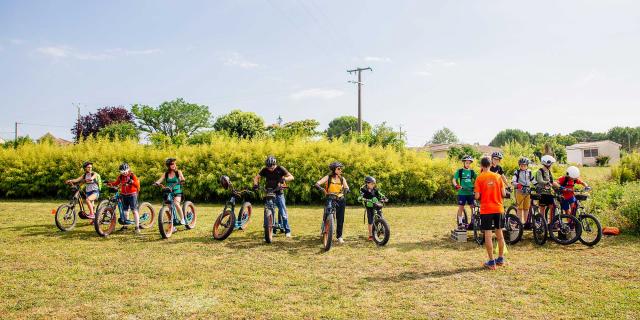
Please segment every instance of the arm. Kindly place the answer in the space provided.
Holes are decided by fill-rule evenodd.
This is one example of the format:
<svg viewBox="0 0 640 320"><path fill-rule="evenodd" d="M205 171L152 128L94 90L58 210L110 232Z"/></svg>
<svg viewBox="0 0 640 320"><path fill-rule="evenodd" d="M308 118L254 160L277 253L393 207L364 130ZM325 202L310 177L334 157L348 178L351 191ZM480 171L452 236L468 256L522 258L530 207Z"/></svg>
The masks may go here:
<svg viewBox="0 0 640 320"><path fill-rule="evenodd" d="M132 183L134 187L138 190L140 190L140 184L139 180L135 174L133 174L132 178L133 182L134 183Z"/></svg>
<svg viewBox="0 0 640 320"><path fill-rule="evenodd" d="M326 194L326 190L320 185L326 184L328 180L328 176L325 176L322 178L317 182L316 181L315 187L321 190Z"/></svg>
<svg viewBox="0 0 640 320"><path fill-rule="evenodd" d="M349 190L350 190L349 186L347 182L346 178L342 177L343 180L344 178L344 188L345 190L342 191Z"/></svg>
<svg viewBox="0 0 640 320"><path fill-rule="evenodd" d="M475 200L480 200L480 186L478 182L476 181L474 184L474 196Z"/></svg>
<svg viewBox="0 0 640 320"><path fill-rule="evenodd" d="M183 174L182 171L178 171L178 175L179 181L181 184L185 182L185 179Z"/></svg>
<svg viewBox="0 0 640 320"><path fill-rule="evenodd" d="M505 186L507 185L503 183L500 184L500 186L503 199L504 198L505 198L507 194Z"/></svg>
<svg viewBox="0 0 640 320"><path fill-rule="evenodd" d="M253 179L253 185L256 186L259 184L261 177L258 173Z"/></svg>
<svg viewBox="0 0 640 320"><path fill-rule="evenodd" d="M157 185L161 185L162 183L162 181L163 183L165 179L165 175L163 173L160 178L153 184Z"/></svg>
<svg viewBox="0 0 640 320"><path fill-rule="evenodd" d="M120 185L121 181L121 176L119 175L115 181L111 182L107 182L107 185L111 187L116 187Z"/></svg>
<svg viewBox="0 0 640 320"><path fill-rule="evenodd" d="M84 175L81 176L75 179L70 179L65 181L66 184L76 184L82 181L83 181L83 179Z"/></svg>
<svg viewBox="0 0 640 320"><path fill-rule="evenodd" d="M288 182L289 181L290 181L294 180L294 176L290 173L287 174L287 175L283 177L284 180Z"/></svg>

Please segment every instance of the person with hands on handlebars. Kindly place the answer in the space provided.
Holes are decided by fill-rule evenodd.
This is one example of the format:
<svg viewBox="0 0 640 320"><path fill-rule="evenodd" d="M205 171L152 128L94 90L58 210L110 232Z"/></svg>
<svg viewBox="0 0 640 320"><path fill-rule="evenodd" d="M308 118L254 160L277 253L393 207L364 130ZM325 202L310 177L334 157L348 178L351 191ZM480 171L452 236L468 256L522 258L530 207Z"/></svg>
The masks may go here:
<svg viewBox="0 0 640 320"><path fill-rule="evenodd" d="M521 157L518 162L519 166L514 172L512 183L516 191L515 197L518 215L521 221L526 222L528 218L529 210L531 206L531 187L534 181L534 178L530 169L528 168L530 161L527 157ZM525 223L524 228L529 230L531 227L530 223Z"/></svg>
<svg viewBox="0 0 640 320"><path fill-rule="evenodd" d="M75 184L85 184L86 199L85 200L90 213L86 217L91 220L95 217L94 212L95 208L93 203L99 196L100 187L100 183L101 179L99 174L92 171L92 167L93 163L89 161L85 161L82 165L84 171L83 175L75 179L70 179L65 181L65 183L70 185Z"/></svg>
<svg viewBox="0 0 640 320"><path fill-rule="evenodd" d="M368 175L365 179L365 184L361 187L360 191L360 195L357 200L365 206L367 214L368 232L368 239L369 241L373 240L373 223L374 209L382 202L386 202L387 200L386 196L379 191L376 187L376 179Z"/></svg>
<svg viewBox="0 0 640 320"><path fill-rule="evenodd" d="M570 214L570 210L573 204L576 203L575 192L574 188L578 184L584 186L585 190L591 190L587 183L579 179L580 177L580 171L576 166L571 166L567 168L566 175L558 179L557 183L562 193L561 208L566 214Z"/></svg>
<svg viewBox="0 0 640 320"><path fill-rule="evenodd" d="M507 179L505 175L505 171L503 169L500 165L502 158L503 160L503 156L502 152L496 151L491 154L491 164L490 171L494 173L496 173L500 175L504 185L507 186L507 194L508 196L511 191L510 187Z"/></svg>
<svg viewBox="0 0 640 320"><path fill-rule="evenodd" d="M138 203L137 198L140 187L140 183L135 174L131 171L130 166L126 163L122 163L119 167L120 174L116 180L117 181L109 182L106 184L111 187L120 187L120 193L122 197L123 213L125 218L129 210L133 211L135 222L135 230L136 234L140 234ZM124 220L121 216L120 222L123 226L132 224L128 219Z"/></svg>
<svg viewBox="0 0 640 320"><path fill-rule="evenodd" d="M185 181L182 171L177 169L176 158L168 158L165 162L167 169L163 175L154 183L155 186L164 187L162 183L164 182L167 184L166 188L171 188L171 192L173 193L173 198L176 210L179 215L181 219L181 222L184 226L185 222L184 215L182 211L181 202L183 193L182 186Z"/></svg>
<svg viewBox="0 0 640 320"><path fill-rule="evenodd" d="M545 213L547 206L554 206L554 197L552 193L552 187L560 187L554 181L553 176L551 170L552 165L556 162L555 158L549 155L545 155L541 157L541 162L543 166L538 170L535 176L535 181L537 192L540 196L539 204L539 208L541 213Z"/></svg>
<svg viewBox="0 0 640 320"><path fill-rule="evenodd" d="M344 243L342 236L346 205L346 200L344 196L350 191L347 181L343 175L343 171L344 165L338 161L330 163L329 168L331 173L320 179L315 185L315 187L323 191L325 195L332 194L336 194L339 198L337 202L336 211L337 228L336 229L336 236L339 243Z"/></svg>
<svg viewBox="0 0 640 320"><path fill-rule="evenodd" d="M470 155L465 155L462 159L463 167L456 171L452 180L454 188L457 190L458 206L457 218L458 226L458 230L466 230L466 226L463 220L464 216L463 212L465 204L468 204L473 212L474 202L474 185L476 178L476 173L473 169L469 168L474 160Z"/></svg>
<svg viewBox="0 0 640 320"><path fill-rule="evenodd" d="M286 206L285 196L282 190L282 187L286 186L286 182L294 180L294 176L285 168L277 164L277 160L273 155L269 155L265 161L265 165L254 178L253 185L253 189L257 191L258 190L261 177L265 177L265 188L268 189L275 190L276 196L274 200L279 212L279 214L282 218L285 229L285 236L289 238L291 237L291 231Z"/></svg>

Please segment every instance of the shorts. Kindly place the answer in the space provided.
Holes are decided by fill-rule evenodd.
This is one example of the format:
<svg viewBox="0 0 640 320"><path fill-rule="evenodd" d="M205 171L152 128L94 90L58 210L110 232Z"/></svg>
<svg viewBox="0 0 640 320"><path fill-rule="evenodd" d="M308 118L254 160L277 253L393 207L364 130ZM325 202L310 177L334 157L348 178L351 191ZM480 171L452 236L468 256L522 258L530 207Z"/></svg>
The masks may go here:
<svg viewBox="0 0 640 320"><path fill-rule="evenodd" d="M571 208L572 204L576 203L576 199L577 198L573 197L570 199L562 199L561 204L562 211L563 210L568 210Z"/></svg>
<svg viewBox="0 0 640 320"><path fill-rule="evenodd" d="M475 199L473 195L458 195L458 205L465 206L463 205L467 204L471 206L474 205L474 201Z"/></svg>
<svg viewBox="0 0 640 320"><path fill-rule="evenodd" d="M374 208L371 208L367 207L366 209L367 217L367 221L370 226L373 222L374 210Z"/></svg>
<svg viewBox="0 0 640 320"><path fill-rule="evenodd" d="M531 198L530 194L526 193L516 192L516 204L518 209L527 211L530 209L531 205Z"/></svg>
<svg viewBox="0 0 640 320"><path fill-rule="evenodd" d="M96 195L96 199L99 198L99 190L91 190L93 191L88 191L86 194L87 199L89 196L90 198L90 196L95 194Z"/></svg>
<svg viewBox="0 0 640 320"><path fill-rule="evenodd" d="M138 207L137 194L132 194L134 195L123 195L122 197L123 211L127 212L129 209L133 211L137 211Z"/></svg>
<svg viewBox="0 0 640 320"><path fill-rule="evenodd" d="M504 219L503 218L503 214L501 213L495 213L491 214L480 214L481 224L481 229L484 231L494 230L497 229L501 229L504 227L503 224Z"/></svg>
<svg viewBox="0 0 640 320"><path fill-rule="evenodd" d="M546 194L541 194L540 196L539 205L544 206L554 205L554 198L552 195Z"/></svg>

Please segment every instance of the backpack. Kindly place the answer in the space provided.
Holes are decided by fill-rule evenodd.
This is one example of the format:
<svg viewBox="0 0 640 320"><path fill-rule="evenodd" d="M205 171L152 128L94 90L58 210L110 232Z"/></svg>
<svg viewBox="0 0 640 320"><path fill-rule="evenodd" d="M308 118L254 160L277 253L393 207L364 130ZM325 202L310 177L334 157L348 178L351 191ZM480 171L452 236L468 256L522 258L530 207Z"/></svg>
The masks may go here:
<svg viewBox="0 0 640 320"><path fill-rule="evenodd" d="M516 178L516 182L518 181L520 176L520 172L523 170L517 169L514 174ZM535 183L532 174L533 173L529 170L528 169L529 175L528 179L530 182L534 182L535 185Z"/></svg>
<svg viewBox="0 0 640 320"><path fill-rule="evenodd" d="M465 169L464 168L460 168L457 172L458 177L458 181L459 179L461 184L462 181L462 174ZM469 169L471 172L471 179L475 179L476 177L476 172L473 170Z"/></svg>
<svg viewBox="0 0 640 320"><path fill-rule="evenodd" d="M549 172L549 179L552 183L554 179L553 180L553 175L550 169ZM539 173L540 171L543 176L544 176L544 172L542 168L541 167L538 171ZM533 185L537 185L538 183L536 178L533 183L535 184Z"/></svg>
<svg viewBox="0 0 640 320"><path fill-rule="evenodd" d="M570 178L566 176L565 177L565 178L562 184L561 185L563 188L567 186L569 184L569 180ZM575 186L575 182L574 180L574 184Z"/></svg>
<svg viewBox="0 0 640 320"><path fill-rule="evenodd" d="M101 191L102 191L102 180L100 174L96 173L94 174L96 175L95 179L94 179L98 186L98 190Z"/></svg>
<svg viewBox="0 0 640 320"><path fill-rule="evenodd" d="M325 185L325 191L328 192L330 183L332 179L331 175L330 175ZM344 185L345 179L343 175L341 178L341 184L343 191L344 189Z"/></svg>

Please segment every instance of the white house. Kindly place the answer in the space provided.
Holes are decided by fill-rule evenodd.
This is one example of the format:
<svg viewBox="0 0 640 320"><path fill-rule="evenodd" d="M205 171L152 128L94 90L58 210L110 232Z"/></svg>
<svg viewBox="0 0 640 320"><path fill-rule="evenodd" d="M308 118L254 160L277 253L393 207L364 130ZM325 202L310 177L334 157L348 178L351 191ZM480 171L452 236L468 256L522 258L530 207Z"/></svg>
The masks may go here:
<svg viewBox="0 0 640 320"><path fill-rule="evenodd" d="M576 144L566 147L567 157L567 161L570 163L574 163L584 165L596 165L596 158L603 156L609 156L609 164L614 164L620 161L620 149L622 145L609 140L603 140L605 141L585 142Z"/></svg>

